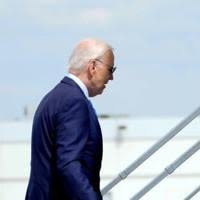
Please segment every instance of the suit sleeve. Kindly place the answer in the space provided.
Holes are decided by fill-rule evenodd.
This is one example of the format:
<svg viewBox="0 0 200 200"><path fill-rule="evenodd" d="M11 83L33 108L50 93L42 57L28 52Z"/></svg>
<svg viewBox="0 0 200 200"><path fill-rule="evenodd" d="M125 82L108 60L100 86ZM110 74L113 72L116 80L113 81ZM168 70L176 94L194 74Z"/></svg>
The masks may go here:
<svg viewBox="0 0 200 200"><path fill-rule="evenodd" d="M75 197L72 199L87 200L102 200L101 194L96 192L90 182L88 178L84 172L84 167L81 162L81 157L83 154L84 148L86 144L88 138L90 125L89 118L89 112L87 102L83 100L78 99L69 105L65 106L64 110L56 115L57 122L56 123L56 141L57 167L59 175L64 185L65 192L72 197Z"/></svg>

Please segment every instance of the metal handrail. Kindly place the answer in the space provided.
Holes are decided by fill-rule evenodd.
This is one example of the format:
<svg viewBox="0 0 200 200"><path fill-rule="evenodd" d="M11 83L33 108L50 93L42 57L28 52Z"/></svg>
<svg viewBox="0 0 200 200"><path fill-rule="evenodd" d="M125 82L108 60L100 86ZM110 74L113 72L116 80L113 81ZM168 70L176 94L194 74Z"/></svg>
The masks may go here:
<svg viewBox="0 0 200 200"><path fill-rule="evenodd" d="M200 190L200 184L196 189L189 194L186 198L183 199L185 200L189 200L193 198L191 197L194 197Z"/></svg>
<svg viewBox="0 0 200 200"><path fill-rule="evenodd" d="M173 173L178 167L188 159L195 153L200 149L200 140L197 142L184 153L179 157L174 162L164 169L165 170L156 177L141 190L133 196L130 200L138 200L154 187L159 183L165 178L169 175Z"/></svg>
<svg viewBox="0 0 200 200"><path fill-rule="evenodd" d="M120 173L119 173L117 177L115 178L107 185L101 190L102 195L104 195L109 191L122 180L124 179L138 167L151 156L165 144L170 140L176 135L193 120L198 116L200 115L200 107L199 107L187 117L184 119L177 125L172 129L163 137L157 142L152 146L137 159L124 170Z"/></svg>

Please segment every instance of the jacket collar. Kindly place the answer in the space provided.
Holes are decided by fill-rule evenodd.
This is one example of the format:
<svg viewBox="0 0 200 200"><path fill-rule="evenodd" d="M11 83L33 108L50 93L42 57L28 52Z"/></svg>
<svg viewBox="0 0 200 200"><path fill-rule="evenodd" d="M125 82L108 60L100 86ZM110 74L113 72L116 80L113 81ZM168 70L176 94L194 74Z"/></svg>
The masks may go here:
<svg viewBox="0 0 200 200"><path fill-rule="evenodd" d="M85 85L76 77L74 78L71 78L75 75L71 76L68 75L64 77L61 81L61 83L69 84L70 85L75 86L80 89L80 90L88 100L89 98L88 91ZM79 80L77 82L76 78Z"/></svg>

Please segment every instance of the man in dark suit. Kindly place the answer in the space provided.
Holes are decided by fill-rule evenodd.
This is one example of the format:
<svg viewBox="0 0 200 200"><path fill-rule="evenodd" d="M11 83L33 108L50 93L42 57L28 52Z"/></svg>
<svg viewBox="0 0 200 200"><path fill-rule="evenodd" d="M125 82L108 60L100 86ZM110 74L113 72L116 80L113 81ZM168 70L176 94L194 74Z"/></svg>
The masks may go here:
<svg viewBox="0 0 200 200"><path fill-rule="evenodd" d="M102 41L94 39L87 39L81 41L75 48L69 60L69 74L61 80L61 82L45 96L39 105L34 116L32 132L31 170L26 196L26 200L102 200L99 186L100 182L99 172L100 172L102 156L102 135L97 116L91 103L89 98L102 93L109 80L113 80L113 72L115 71L114 62L114 56L112 47Z"/></svg>

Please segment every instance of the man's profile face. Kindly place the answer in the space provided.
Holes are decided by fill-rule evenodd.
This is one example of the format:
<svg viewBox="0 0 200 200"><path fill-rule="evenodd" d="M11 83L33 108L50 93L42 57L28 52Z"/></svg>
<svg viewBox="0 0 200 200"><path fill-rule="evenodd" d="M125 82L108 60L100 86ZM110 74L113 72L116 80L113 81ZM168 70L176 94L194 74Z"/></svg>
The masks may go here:
<svg viewBox="0 0 200 200"><path fill-rule="evenodd" d="M92 79L92 90L93 96L100 94L101 94L106 87L109 80L113 80L113 73L111 72L112 68L114 65L114 56L113 52L109 50L109 51L106 52L102 58L95 60L95 69L96 71Z"/></svg>

